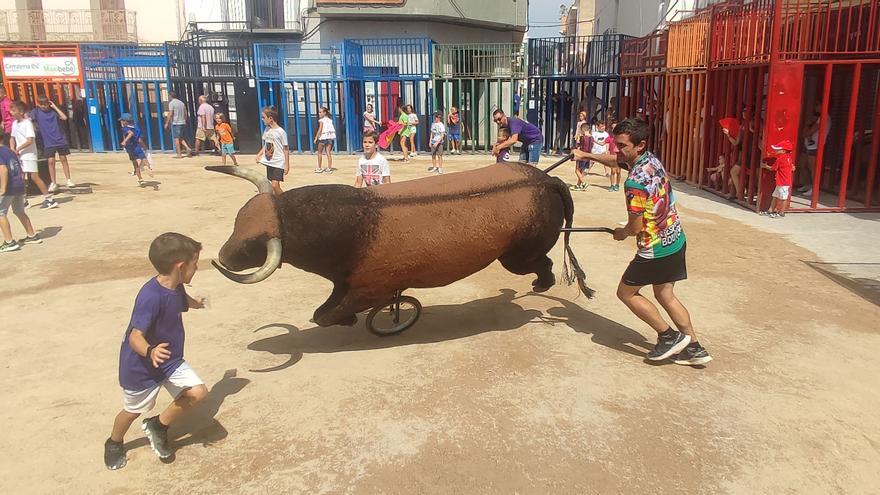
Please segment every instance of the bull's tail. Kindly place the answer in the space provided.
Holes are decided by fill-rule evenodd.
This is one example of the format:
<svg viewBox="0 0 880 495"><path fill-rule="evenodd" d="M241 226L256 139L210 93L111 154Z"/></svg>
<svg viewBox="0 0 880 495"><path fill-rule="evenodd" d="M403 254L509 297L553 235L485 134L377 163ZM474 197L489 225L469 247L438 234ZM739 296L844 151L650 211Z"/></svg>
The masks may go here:
<svg viewBox="0 0 880 495"><path fill-rule="evenodd" d="M596 292L586 285L585 274L570 246L570 236L571 232L564 232L564 243L565 255L563 259L563 277L566 283L570 285L576 281L580 291L588 298L592 298ZM570 191L564 182L555 177L557 184L557 189L563 201L565 226L567 228L571 228L573 223L574 205Z"/></svg>

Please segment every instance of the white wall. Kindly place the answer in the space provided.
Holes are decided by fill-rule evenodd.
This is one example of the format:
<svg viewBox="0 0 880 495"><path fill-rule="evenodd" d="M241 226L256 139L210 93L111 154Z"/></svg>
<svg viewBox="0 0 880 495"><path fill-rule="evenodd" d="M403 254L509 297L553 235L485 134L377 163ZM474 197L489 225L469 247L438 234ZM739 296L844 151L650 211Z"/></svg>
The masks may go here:
<svg viewBox="0 0 880 495"><path fill-rule="evenodd" d="M597 21L594 33L600 34L613 27L620 33L636 36L644 36L652 31L662 24L685 17L690 14L680 12L704 7L712 3L716 3L721 0L596 0L596 17Z"/></svg>
<svg viewBox="0 0 880 495"><path fill-rule="evenodd" d="M318 33L306 42L332 43L348 38L358 39L365 38L422 37L428 37L439 43L464 43L493 42L504 43L517 42L522 38L522 34L508 31L497 31L483 28L425 21L402 22L398 21L358 21L349 19L341 20L334 19L322 24ZM319 19L309 19L304 28L304 34L317 25Z"/></svg>

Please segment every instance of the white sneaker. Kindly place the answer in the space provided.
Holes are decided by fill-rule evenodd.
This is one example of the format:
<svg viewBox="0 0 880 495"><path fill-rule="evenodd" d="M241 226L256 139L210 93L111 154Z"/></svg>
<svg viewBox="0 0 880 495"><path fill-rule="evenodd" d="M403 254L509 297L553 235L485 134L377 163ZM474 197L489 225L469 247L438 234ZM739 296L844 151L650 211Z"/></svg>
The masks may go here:
<svg viewBox="0 0 880 495"><path fill-rule="evenodd" d="M48 192L52 193L57 192L58 188L57 184L55 182L51 182L49 186L48 187Z"/></svg>
<svg viewBox="0 0 880 495"><path fill-rule="evenodd" d="M76 186L76 185L72 180L68 179L66 183L66 187L71 188L77 187Z"/></svg>
<svg viewBox="0 0 880 495"><path fill-rule="evenodd" d="M800 193L805 196L812 196L812 187L809 188L805 190L801 190Z"/></svg>

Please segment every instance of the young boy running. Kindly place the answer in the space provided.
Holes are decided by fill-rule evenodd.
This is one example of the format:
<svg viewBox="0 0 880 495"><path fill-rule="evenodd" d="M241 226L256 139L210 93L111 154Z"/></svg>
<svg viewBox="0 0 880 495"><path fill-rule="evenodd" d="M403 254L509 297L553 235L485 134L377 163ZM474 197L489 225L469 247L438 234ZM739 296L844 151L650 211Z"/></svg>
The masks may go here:
<svg viewBox="0 0 880 495"><path fill-rule="evenodd" d="M10 135L0 128L0 230L3 236L3 242L0 246L0 253L20 250L21 245L12 237L11 227L7 218L7 211L11 207L13 212L18 218L25 229L27 236L22 242L26 244L38 244L43 242L35 232L31 222L25 211L25 183L19 157L6 146Z"/></svg>
<svg viewBox="0 0 880 495"><path fill-rule="evenodd" d="M39 176L38 169L37 147L35 141L36 136L34 126L30 119L26 117L26 109L24 103L20 101L14 101L11 106L11 114L15 120L12 124L11 131L11 148L19 157L22 170L30 180L34 182L44 197L40 209L51 209L56 208L60 205L54 200L45 183Z"/></svg>
<svg viewBox="0 0 880 495"><path fill-rule="evenodd" d="M378 135L373 131L369 131L364 133L362 145L364 149L363 155L359 157L356 175L355 187L375 186L377 185L391 182L391 177L389 164L382 154L378 152L377 145Z"/></svg>
<svg viewBox="0 0 880 495"><path fill-rule="evenodd" d="M113 470L124 467L127 461L123 446L124 435L137 418L154 407L160 388L164 387L175 399L161 414L145 419L141 425L155 453L162 459L168 459L174 453L168 443L167 428L185 412L207 396L207 389L203 382L184 360L184 329L181 314L191 308L195 309L204 308L203 299L195 300L186 293L184 284L190 283L198 267L201 244L186 236L175 233L164 233L152 241L149 251L149 259L159 274L142 286L136 298L130 322L121 345L119 365L119 383L123 390L123 408L115 417L111 434L105 443L104 460L107 468Z"/></svg>
<svg viewBox="0 0 880 495"><path fill-rule="evenodd" d="M430 144L432 152L432 166L428 168L428 172L434 172L438 174L442 174L444 144L446 137L446 128L442 121L443 117L442 113L438 112L434 114L434 121L431 127L431 131Z"/></svg>
<svg viewBox="0 0 880 495"><path fill-rule="evenodd" d="M279 183L284 181L284 176L288 174L290 169L288 140L286 131L277 124L277 112L273 106L263 108L261 119L266 127L262 137L263 146L256 157L256 162L265 165L267 172L267 177L270 181L275 195L281 195L283 192Z"/></svg>
<svg viewBox="0 0 880 495"><path fill-rule="evenodd" d="M142 140L142 135L140 129L134 124L132 115L129 113L123 113L119 120L121 125L123 138L121 144L126 151L134 169L134 175L137 177L139 186L144 188L145 184L140 171L147 166L147 159L145 151L141 144ZM150 166L149 172L152 177L152 169Z"/></svg>

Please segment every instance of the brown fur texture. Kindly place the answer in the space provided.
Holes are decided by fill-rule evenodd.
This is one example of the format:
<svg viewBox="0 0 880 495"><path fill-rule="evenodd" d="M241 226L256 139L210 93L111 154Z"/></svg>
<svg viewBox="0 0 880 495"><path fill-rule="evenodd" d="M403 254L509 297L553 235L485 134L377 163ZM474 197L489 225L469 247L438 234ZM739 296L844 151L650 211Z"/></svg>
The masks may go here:
<svg viewBox="0 0 880 495"><path fill-rule="evenodd" d="M555 283L548 252L556 244L563 223L570 226L573 207L568 189L562 181L528 165L496 164L485 168L360 189L340 185L310 186L287 191L273 202L281 220L266 218L272 211L264 200L251 199L239 213L234 233L221 251L220 261L229 268L237 270L261 265L265 257L265 240L279 228L283 246L283 261L331 280L335 289L330 297L314 314L318 325L354 324L356 313L390 302L398 290L444 286L480 271L497 259L510 271L517 274L536 273L535 290L545 290ZM582 270L577 278L584 289Z"/></svg>

